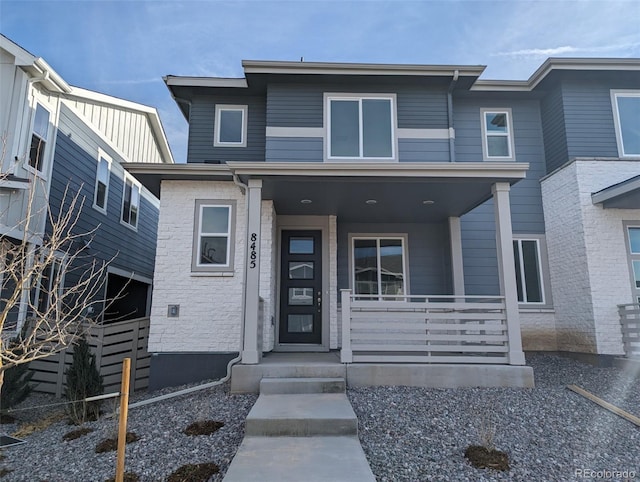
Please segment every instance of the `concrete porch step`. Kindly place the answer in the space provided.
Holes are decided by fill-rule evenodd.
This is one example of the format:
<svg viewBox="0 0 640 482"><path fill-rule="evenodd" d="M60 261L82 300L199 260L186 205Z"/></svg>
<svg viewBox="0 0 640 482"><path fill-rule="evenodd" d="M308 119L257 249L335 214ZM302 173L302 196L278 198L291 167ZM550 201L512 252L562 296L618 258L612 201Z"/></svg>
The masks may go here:
<svg viewBox="0 0 640 482"><path fill-rule="evenodd" d="M320 361L320 362L285 361L270 362L265 358L264 363L253 365L236 365L232 367L231 388L231 393L259 393L260 385L260 381L265 378L346 378L347 374L346 370L346 366L337 362L333 363Z"/></svg>
<svg viewBox="0 0 640 482"><path fill-rule="evenodd" d="M336 377L326 378L322 377L306 378L296 378L289 377L285 378L263 378L260 383L260 393L265 395L276 394L299 394L322 393L344 393L346 389L346 383L344 378L340 377Z"/></svg>
<svg viewBox="0 0 640 482"><path fill-rule="evenodd" d="M345 393L315 393L290 395L274 394L269 395L261 394L247 417L245 425L245 436L282 436L305 437L320 435L326 436L335 435L357 435L357 419Z"/></svg>
<svg viewBox="0 0 640 482"><path fill-rule="evenodd" d="M265 482L329 482L347 481L352 482L375 482L375 478L368 464L357 436L325 437L245 437L224 478L224 482L242 482L258 480Z"/></svg>

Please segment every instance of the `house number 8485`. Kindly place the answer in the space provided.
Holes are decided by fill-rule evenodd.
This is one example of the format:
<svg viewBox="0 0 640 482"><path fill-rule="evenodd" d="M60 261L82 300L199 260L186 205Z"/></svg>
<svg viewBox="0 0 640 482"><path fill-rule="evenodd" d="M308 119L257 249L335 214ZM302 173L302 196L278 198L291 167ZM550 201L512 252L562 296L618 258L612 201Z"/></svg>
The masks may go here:
<svg viewBox="0 0 640 482"><path fill-rule="evenodd" d="M250 268L253 269L256 267L256 261L257 257L256 248L257 234L255 233L251 233L250 238L251 242L250 249Z"/></svg>

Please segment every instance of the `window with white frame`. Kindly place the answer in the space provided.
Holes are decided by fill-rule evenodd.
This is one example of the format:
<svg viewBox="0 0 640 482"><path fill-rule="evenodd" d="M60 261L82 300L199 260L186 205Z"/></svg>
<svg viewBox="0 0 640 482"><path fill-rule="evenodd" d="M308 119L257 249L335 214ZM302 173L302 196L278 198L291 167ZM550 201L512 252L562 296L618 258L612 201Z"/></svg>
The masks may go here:
<svg viewBox="0 0 640 482"><path fill-rule="evenodd" d="M326 94L326 120L328 128L327 141L327 158L332 159L395 159L394 135L395 115L394 96L386 95Z"/></svg>
<svg viewBox="0 0 640 482"><path fill-rule="evenodd" d="M29 156L29 166L30 166L38 171L43 171L44 158L48 139L50 114L48 110L44 108L41 104L36 104L31 140Z"/></svg>
<svg viewBox="0 0 640 482"><path fill-rule="evenodd" d="M244 105L225 105L217 104L215 108L215 123L214 146L219 147L246 147L247 143L247 116L248 106Z"/></svg>
<svg viewBox="0 0 640 482"><path fill-rule="evenodd" d="M539 239L514 239L513 244L518 300L519 303L524 303L545 304L544 282L543 277L541 252Z"/></svg>
<svg viewBox="0 0 640 482"><path fill-rule="evenodd" d="M235 201L215 200L196 200L192 267L192 271L229 271L233 270L235 210Z"/></svg>
<svg viewBox="0 0 640 482"><path fill-rule="evenodd" d="M112 160L101 150L99 150L94 195L94 202L93 207L105 213L107 212L107 208L108 192L110 176L111 164Z"/></svg>
<svg viewBox="0 0 640 482"><path fill-rule="evenodd" d="M614 90L612 93L612 99L617 142L620 157L640 157L640 91L620 90Z"/></svg>
<svg viewBox="0 0 640 482"><path fill-rule="evenodd" d="M406 280L406 257L405 252L406 238L398 236L381 237L361 236L352 236L352 283L354 295L369 295L372 299L377 297L405 295L407 291Z"/></svg>
<svg viewBox="0 0 640 482"><path fill-rule="evenodd" d="M628 249L628 253L632 278L632 290L634 294L634 301L640 304L640 223L634 225L626 226L628 243L627 245Z"/></svg>
<svg viewBox="0 0 640 482"><path fill-rule="evenodd" d="M140 202L140 185L137 181L127 174L125 172L125 176L123 190L123 197L121 221L130 227L137 228L139 216Z"/></svg>
<svg viewBox="0 0 640 482"><path fill-rule="evenodd" d="M482 123L483 147L483 155L485 160L513 160L513 133L510 109L481 109Z"/></svg>

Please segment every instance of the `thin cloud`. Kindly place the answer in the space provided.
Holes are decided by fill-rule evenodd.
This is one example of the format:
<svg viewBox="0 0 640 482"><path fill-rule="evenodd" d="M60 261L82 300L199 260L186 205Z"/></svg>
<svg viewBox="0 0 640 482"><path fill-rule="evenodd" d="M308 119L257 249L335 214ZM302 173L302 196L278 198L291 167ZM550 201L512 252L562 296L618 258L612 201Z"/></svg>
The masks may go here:
<svg viewBox="0 0 640 482"><path fill-rule="evenodd" d="M136 85L154 83L161 81L161 77L153 77L155 78L139 79L129 79L107 80L99 80L98 83L108 85Z"/></svg>
<svg viewBox="0 0 640 482"><path fill-rule="evenodd" d="M543 49L536 48L530 49L525 49L513 51L505 52L500 52L493 55L499 56L516 57L527 57L531 56L548 57L552 56L578 52L582 49L570 46L562 46L560 47L551 48Z"/></svg>

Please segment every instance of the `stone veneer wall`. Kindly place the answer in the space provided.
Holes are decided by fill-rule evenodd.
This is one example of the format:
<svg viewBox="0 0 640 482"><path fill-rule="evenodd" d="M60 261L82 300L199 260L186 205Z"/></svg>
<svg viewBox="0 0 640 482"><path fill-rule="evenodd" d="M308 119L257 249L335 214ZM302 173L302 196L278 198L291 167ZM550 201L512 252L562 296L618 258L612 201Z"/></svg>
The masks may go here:
<svg viewBox="0 0 640 482"><path fill-rule="evenodd" d="M246 206L245 197L233 182L191 181L163 181L154 285L149 342L149 351L161 353L182 352L240 352L240 330L242 319L246 221ZM218 273L191 273L191 267L196 199L236 200L234 268L232 272ZM270 323L274 313L274 250L275 214L271 200L262 202L261 274L260 293L264 300L265 325L264 330L265 350L273 345L273 330ZM180 314L179 318L167 318L168 304L180 304Z"/></svg>
<svg viewBox="0 0 640 482"><path fill-rule="evenodd" d="M553 310L534 310L527 309L519 311L523 349L525 351L558 351L555 317Z"/></svg>
<svg viewBox="0 0 640 482"><path fill-rule="evenodd" d="M550 270L558 335L558 350L604 354L619 354L623 353L617 304L628 303L633 301L623 221L640 221L640 210L606 209L591 202L591 194L640 174L640 163L632 161L602 160L576 160L564 166L542 181L542 192Z"/></svg>

